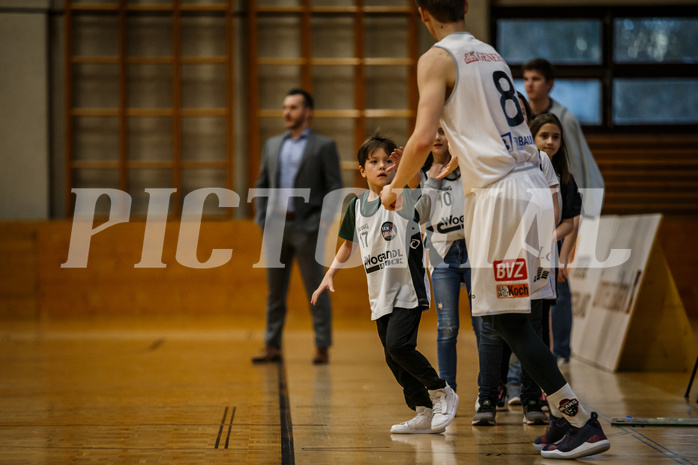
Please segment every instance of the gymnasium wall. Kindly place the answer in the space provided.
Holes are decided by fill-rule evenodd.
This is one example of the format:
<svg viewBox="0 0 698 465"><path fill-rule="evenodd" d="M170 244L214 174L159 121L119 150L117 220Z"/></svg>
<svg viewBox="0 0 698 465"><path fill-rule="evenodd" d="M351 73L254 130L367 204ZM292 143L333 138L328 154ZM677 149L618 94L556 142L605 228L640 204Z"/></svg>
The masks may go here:
<svg viewBox="0 0 698 465"><path fill-rule="evenodd" d="M248 220L202 222L196 257L201 262L207 262L213 249L233 249L232 258L225 265L209 269L194 269L183 266L175 260L180 223L168 222L162 256L163 268L134 268L141 261L145 222L133 222L114 225L92 236L87 268L60 268L68 259L72 223L68 221L34 222L0 222L0 318L39 320L72 316L87 317L108 316L200 314L263 318L267 287L263 268L253 266L260 261L261 235L258 227ZM698 262L698 250L689 246L698 225L698 219L681 219L666 216L662 222L659 238L688 314L693 318L698 318L698 285L695 281L694 264ZM351 318L368 311L364 271L360 266L341 271L335 282L337 292L332 295L336 318ZM293 275L288 307L296 311L307 312L307 298L297 268Z"/></svg>
<svg viewBox="0 0 698 465"><path fill-rule="evenodd" d="M36 0L16 1L0 0L0 81L0 107L3 116L0 120L0 200L0 218L23 219L47 219L49 214L49 114L47 34L47 18L45 13L48 7L48 0ZM2 10L13 7L17 9Z"/></svg>
<svg viewBox="0 0 698 465"><path fill-rule="evenodd" d="M0 199L0 262L0 316L31 319L76 314L178 312L189 310L200 312L258 311L262 308L266 288L263 270L251 266L259 260L260 232L247 220L205 223L200 244L201 253L216 247L234 248L233 259L227 265L211 270L194 270L181 266L174 259L177 223L169 225L164 255L168 268L155 270L134 270L142 248L143 223L120 224L95 236L89 267L85 270L67 270L59 267L66 258L71 222L47 220L64 217L63 119L62 0L0 0L0 107L4 111L0 123ZM589 143L607 182L604 214L660 212L666 215L659 236L689 315L698 318L698 292L692 278L692 265L698 257L693 248L687 247L698 224L698 165L695 158L696 136L654 136L649 134L630 137L589 135ZM475 35L486 40L489 33L488 5L511 6L608 5L604 0L497 0L471 3L467 23ZM365 281L360 268L346 271L339 277L359 289L348 297L339 293L334 296L338 313L355 311L355 294L364 294ZM244 118L237 119L235 157L246 160ZM616 5L697 4L695 0L674 0L667 2L644 0L613 0ZM244 103L245 66L238 66L236 80L241 83L236 101ZM292 305L306 306L302 286L292 286ZM243 169L238 175L241 183L246 178ZM244 61L244 50L235 53Z"/></svg>
<svg viewBox="0 0 698 465"><path fill-rule="evenodd" d="M163 268L134 268L141 260L146 223L134 221L111 226L93 236L90 244L87 266L83 268L62 268L69 255L72 225L70 221L23 222L0 222L0 317L34 320L73 317L198 314L209 315L257 316L263 321L267 290L265 269L253 266L260 262L262 236L259 228L249 220L202 222L197 248L197 261L206 263L214 249L232 249L232 258L224 265L208 269L192 269L176 261L180 222L167 223L162 256ZM343 270L336 279L337 293L333 295L336 314L354 316L361 311L369 312L365 277L362 266ZM289 308L307 313L308 302L297 267L294 268L289 296Z"/></svg>

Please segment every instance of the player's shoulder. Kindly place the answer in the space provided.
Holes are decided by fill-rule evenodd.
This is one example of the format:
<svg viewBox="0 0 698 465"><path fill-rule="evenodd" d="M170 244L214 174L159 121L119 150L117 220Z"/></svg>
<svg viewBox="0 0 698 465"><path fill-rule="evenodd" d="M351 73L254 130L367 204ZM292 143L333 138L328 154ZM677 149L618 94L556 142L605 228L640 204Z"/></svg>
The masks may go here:
<svg viewBox="0 0 698 465"><path fill-rule="evenodd" d="M452 59L450 52L444 48L439 46L433 46L422 55L419 60L419 66L429 66L441 62L447 63L451 63Z"/></svg>
<svg viewBox="0 0 698 465"><path fill-rule="evenodd" d="M450 75L455 68L454 57L447 50L437 47L432 47L419 58L418 65L418 75L420 79L429 78L441 79Z"/></svg>

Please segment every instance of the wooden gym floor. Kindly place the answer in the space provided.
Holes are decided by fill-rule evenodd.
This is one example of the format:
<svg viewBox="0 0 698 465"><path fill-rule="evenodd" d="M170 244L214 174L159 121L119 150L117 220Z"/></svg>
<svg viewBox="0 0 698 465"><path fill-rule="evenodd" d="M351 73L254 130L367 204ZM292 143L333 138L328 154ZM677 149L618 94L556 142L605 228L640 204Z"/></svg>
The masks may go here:
<svg viewBox="0 0 698 465"><path fill-rule="evenodd" d="M307 316L290 313L285 336L285 363L260 366L251 365L250 359L262 346L263 318L252 320L206 317L169 319L140 317L29 322L5 321L0 326L0 464L116 463L248 464L539 464L556 462L542 459L530 442L545 430L542 426L523 426L521 407L497 414L498 426L487 428L470 426L476 392L477 361L472 330L462 329L459 344L459 393L461 401L456 419L443 435L391 436L390 425L411 418L399 388L386 367L374 326L365 315L335 320L335 341L329 366L312 366L313 348ZM580 461L586 463L651 465L664 464L698 464L698 429L689 427L611 427L612 417L645 417L698 418L697 384L689 402L683 398L690 373L607 373L573 359L566 370L567 377L586 405L599 412L600 420L613 445L609 452ZM435 364L435 321L431 310L422 323L419 348Z"/></svg>

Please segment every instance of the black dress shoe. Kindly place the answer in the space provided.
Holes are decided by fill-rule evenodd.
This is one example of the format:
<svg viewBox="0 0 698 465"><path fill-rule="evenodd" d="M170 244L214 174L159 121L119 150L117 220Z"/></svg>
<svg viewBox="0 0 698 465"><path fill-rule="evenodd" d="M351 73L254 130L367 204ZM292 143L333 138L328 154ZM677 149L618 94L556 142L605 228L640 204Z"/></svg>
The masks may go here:
<svg viewBox="0 0 698 465"><path fill-rule="evenodd" d="M281 360L282 356L281 350L273 346L267 345L258 355L252 358L252 363L266 363L277 362Z"/></svg>
<svg viewBox="0 0 698 465"><path fill-rule="evenodd" d="M328 348L317 348L316 354L315 355L313 359L313 364L319 365L320 364L326 364L330 361L329 360Z"/></svg>

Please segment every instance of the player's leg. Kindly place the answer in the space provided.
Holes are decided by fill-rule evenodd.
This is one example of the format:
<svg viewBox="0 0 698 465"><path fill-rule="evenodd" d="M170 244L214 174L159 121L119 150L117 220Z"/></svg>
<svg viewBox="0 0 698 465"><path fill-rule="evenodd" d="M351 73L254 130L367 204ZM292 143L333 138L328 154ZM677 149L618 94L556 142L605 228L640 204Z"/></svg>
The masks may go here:
<svg viewBox="0 0 698 465"><path fill-rule="evenodd" d="M589 413L582 405L575 394L558 369L555 357L536 334L525 315L513 314L504 314L488 317L497 331L509 344L520 360L523 366L542 389L547 393L551 411L551 425L549 429L557 427L562 416L570 425L563 438L548 438L548 440L561 439L559 443L542 443L546 435L539 438L542 455L547 458L577 458L602 452L610 448L610 444L599 424L596 412Z"/></svg>
<svg viewBox="0 0 698 465"><path fill-rule="evenodd" d="M392 426L391 433L400 434L410 434L439 433L444 430L432 430L431 423L433 416L432 403L427 390L425 386L394 360L390 354L387 346L388 334L391 330L391 325L394 314L388 314L376 320L377 329L379 337L384 348L384 354L386 363L397 381L403 388L403 394L408 407L415 411L416 415L412 419Z"/></svg>
<svg viewBox="0 0 698 465"><path fill-rule="evenodd" d="M521 399L524 413L523 422L527 424L544 424L548 422L548 416L542 411L541 400L541 389L536 383L525 369L521 369ZM541 318L545 301L538 299L531 301L531 312L528 318L533 329L539 338L541 337L542 327L542 322Z"/></svg>
<svg viewBox="0 0 698 465"><path fill-rule="evenodd" d="M552 326L553 344L553 351L558 358L559 363L564 363L568 362L571 354L570 347L570 340L572 325L572 307L570 287L568 281L558 283L558 296L554 306L551 309L550 317Z"/></svg>
<svg viewBox="0 0 698 465"><path fill-rule="evenodd" d="M437 430L443 429L451 423L455 415L459 399L457 395L438 374L429 362L416 348L419 325L421 318L422 308L409 309L401 308L394 308L386 339L385 346L389 354L399 365L422 383L428 389L433 409L432 429Z"/></svg>
<svg viewBox="0 0 698 465"><path fill-rule="evenodd" d="M480 341L478 349L479 368L478 385L479 386L477 408L472 420L472 424L478 426L492 426L495 424L496 410L496 406L498 398L501 375L500 368L503 351L504 341L497 333L495 329L487 319L483 317L480 330Z"/></svg>
<svg viewBox="0 0 698 465"><path fill-rule="evenodd" d="M457 247L452 246L444 258L444 262L440 265L435 267L432 273L432 282L434 297L434 302L437 314L437 356L440 376L455 390L457 390L456 378L457 364L457 350L456 346L459 329L459 314L460 278ZM433 247L430 251L430 257L435 254Z"/></svg>

